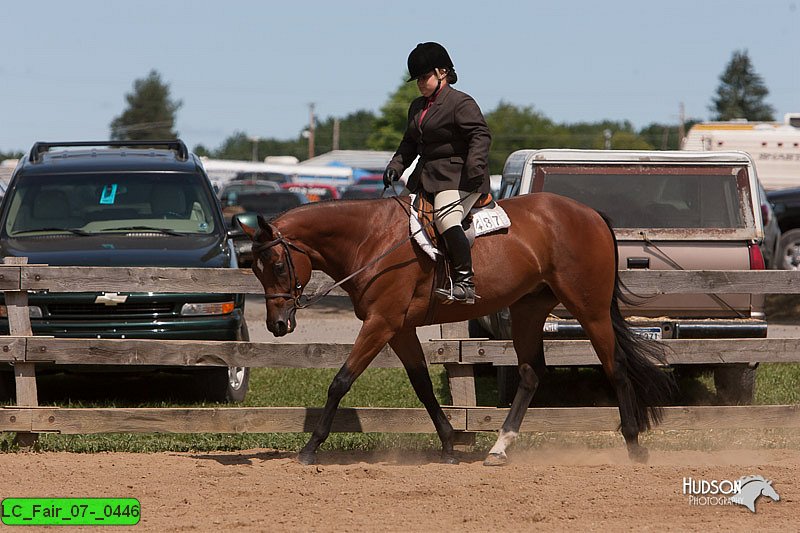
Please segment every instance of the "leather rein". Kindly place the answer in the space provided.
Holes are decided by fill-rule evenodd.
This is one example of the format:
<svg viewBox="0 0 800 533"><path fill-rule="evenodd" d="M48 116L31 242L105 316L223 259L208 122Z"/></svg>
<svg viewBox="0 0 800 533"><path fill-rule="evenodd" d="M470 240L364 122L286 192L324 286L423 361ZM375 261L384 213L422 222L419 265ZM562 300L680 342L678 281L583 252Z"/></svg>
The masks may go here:
<svg viewBox="0 0 800 533"><path fill-rule="evenodd" d="M400 241L389 249L343 279L323 288L311 296L303 295L304 286L299 282L290 249L294 249L310 258L307 252L287 239L278 230L276 239L266 242L254 242L252 249L254 257L259 256L269 249L280 244L284 250L292 288L290 293L265 294L265 299L281 298L293 300L294 309L304 309L320 300L333 290L351 279L397 249L434 222L433 218L416 231ZM395 195L393 198L405 209L405 204Z"/></svg>

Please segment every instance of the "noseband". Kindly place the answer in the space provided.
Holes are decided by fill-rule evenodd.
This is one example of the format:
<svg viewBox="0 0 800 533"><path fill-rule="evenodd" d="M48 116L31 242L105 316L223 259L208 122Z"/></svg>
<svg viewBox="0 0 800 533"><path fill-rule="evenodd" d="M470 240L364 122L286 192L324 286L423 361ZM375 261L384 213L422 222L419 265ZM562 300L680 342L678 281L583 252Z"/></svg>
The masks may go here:
<svg viewBox="0 0 800 533"><path fill-rule="evenodd" d="M284 250L289 273L290 281L292 288L290 293L265 294L265 299L280 298L289 299L293 301L295 308L303 308L310 304L299 301L302 296L303 286L298 279L290 251L290 248L294 249L307 256L307 253L296 245L285 239L280 232L277 232L277 238L269 242L257 243L254 242L252 250L254 257L259 256L269 249L278 244L282 245Z"/></svg>

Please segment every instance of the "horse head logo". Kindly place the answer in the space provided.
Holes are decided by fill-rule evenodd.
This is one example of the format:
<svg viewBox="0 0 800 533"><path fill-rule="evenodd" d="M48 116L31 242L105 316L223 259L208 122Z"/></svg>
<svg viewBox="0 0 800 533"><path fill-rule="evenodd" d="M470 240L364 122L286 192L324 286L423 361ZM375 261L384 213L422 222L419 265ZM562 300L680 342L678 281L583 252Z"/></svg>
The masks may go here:
<svg viewBox="0 0 800 533"><path fill-rule="evenodd" d="M772 486L772 481L766 480L761 475L747 476L738 479L741 488L738 493L730 498L730 502L747 507L751 512L755 513L755 501L762 495L770 498L774 501L779 501L780 497Z"/></svg>

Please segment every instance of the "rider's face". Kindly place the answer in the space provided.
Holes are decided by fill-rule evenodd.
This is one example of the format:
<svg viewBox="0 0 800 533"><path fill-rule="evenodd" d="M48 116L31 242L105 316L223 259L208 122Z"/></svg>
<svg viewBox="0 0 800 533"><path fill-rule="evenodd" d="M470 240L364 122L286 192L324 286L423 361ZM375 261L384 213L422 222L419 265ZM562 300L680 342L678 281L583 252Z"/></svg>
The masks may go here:
<svg viewBox="0 0 800 533"><path fill-rule="evenodd" d="M435 69L424 74L418 77L416 81L418 89L423 97L429 97L433 94L437 87L437 85L440 80L442 85L446 84L446 79L445 81L446 73L440 69Z"/></svg>

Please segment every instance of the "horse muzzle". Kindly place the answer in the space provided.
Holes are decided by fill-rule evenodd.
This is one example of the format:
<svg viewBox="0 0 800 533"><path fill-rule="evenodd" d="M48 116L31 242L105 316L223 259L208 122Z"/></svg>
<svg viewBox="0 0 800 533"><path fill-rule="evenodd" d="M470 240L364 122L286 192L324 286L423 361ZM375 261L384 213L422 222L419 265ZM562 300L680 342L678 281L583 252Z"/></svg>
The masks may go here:
<svg viewBox="0 0 800 533"><path fill-rule="evenodd" d="M293 332L296 327L296 321L295 317L296 309L292 307L285 316L273 321L267 320L266 325L268 330L276 337L281 337Z"/></svg>

